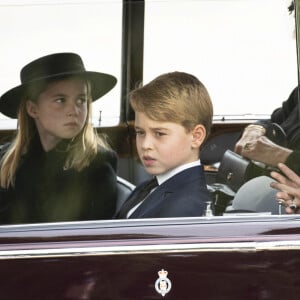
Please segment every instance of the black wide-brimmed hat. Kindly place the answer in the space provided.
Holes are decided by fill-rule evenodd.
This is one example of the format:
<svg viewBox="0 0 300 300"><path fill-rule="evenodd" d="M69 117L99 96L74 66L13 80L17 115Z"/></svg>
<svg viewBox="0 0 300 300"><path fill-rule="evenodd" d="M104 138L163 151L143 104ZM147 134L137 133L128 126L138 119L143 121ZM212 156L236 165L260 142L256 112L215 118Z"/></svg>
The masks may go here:
<svg viewBox="0 0 300 300"><path fill-rule="evenodd" d="M17 118L17 114L20 101L26 88L30 85L37 83L42 80L46 80L52 78L57 78L70 75L75 75L84 76L91 84L91 90L92 100L95 101L111 90L115 85L117 81L115 77L109 74L102 73L91 71L86 71L82 60L80 56L74 53L56 53L42 57L35 60L23 67L20 73L21 85L11 89L1 96L0 101L0 112L9 117L13 118Z"/></svg>

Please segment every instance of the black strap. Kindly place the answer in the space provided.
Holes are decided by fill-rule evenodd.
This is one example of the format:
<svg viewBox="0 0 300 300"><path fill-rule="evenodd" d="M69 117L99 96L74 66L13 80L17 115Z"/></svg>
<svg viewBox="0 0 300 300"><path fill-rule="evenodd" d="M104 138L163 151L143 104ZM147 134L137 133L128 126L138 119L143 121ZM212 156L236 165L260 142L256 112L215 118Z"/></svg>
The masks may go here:
<svg viewBox="0 0 300 300"><path fill-rule="evenodd" d="M136 193L131 197L129 197L127 201L124 203L116 217L117 218L126 218L129 211L139 203L142 201L143 201L153 188L155 188L158 184L156 177L155 177L149 181L144 187L143 189Z"/></svg>

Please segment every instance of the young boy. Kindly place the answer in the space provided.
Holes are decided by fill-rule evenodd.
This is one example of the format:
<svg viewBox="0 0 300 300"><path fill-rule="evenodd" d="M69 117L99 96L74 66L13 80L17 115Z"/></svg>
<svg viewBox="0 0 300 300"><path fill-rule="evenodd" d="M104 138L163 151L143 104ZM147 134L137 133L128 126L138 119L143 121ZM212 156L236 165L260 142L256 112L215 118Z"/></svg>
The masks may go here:
<svg viewBox="0 0 300 300"><path fill-rule="evenodd" d="M200 216L204 214L205 202L211 200L206 185L203 169L199 157L199 150L209 133L212 122L213 109L210 97L205 87L195 76L181 72L173 72L159 76L143 87L138 88L130 93L130 102L135 112L136 143L139 157L147 172L153 175L158 184L155 188L151 187L151 193L146 196L142 194L141 199L137 200L139 194L144 190L148 183L141 183L129 197L116 215L116 218L151 218Z"/></svg>

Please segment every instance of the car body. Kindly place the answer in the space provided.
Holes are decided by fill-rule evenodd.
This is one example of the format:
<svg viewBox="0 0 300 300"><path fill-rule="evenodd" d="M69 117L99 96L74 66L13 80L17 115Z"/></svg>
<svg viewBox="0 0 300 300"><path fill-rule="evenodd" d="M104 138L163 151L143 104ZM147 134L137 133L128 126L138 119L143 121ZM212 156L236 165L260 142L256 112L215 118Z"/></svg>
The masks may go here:
<svg viewBox="0 0 300 300"><path fill-rule="evenodd" d="M0 270L1 292L0 299L164 299L287 299L299 299L300 255L300 218L296 216L244 215L236 216L162 219L101 221L47 224L2 226L0 233ZM167 271L168 285L169 290L163 295L161 290L157 287L158 273L161 269Z"/></svg>

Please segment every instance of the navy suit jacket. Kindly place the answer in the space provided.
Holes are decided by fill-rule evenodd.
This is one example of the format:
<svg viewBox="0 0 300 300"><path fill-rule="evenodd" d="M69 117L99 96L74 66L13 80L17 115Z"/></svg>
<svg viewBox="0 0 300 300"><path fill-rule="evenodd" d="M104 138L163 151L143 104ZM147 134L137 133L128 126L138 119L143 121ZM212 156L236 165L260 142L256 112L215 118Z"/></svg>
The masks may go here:
<svg viewBox="0 0 300 300"><path fill-rule="evenodd" d="M202 166L197 166L186 169L170 178L157 187L128 218L156 218L179 217L185 217L202 216L205 208L205 201L211 201L210 195L207 189L203 168ZM142 189L147 182L145 182L137 187L132 194L132 196L141 189ZM131 197L129 195L128 201Z"/></svg>

